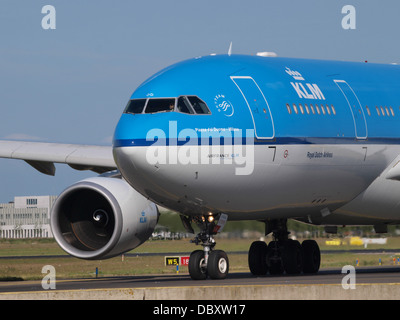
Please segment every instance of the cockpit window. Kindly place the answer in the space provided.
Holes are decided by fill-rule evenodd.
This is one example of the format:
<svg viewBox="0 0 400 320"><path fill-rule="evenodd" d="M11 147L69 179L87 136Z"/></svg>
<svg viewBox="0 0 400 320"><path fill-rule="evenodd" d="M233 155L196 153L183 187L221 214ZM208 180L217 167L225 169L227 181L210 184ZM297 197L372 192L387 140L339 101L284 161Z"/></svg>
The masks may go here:
<svg viewBox="0 0 400 320"><path fill-rule="evenodd" d="M192 114L194 113L191 106L186 97L182 96L180 97L179 97L177 106L178 110L179 111L183 113Z"/></svg>
<svg viewBox="0 0 400 320"><path fill-rule="evenodd" d="M206 102L204 102L196 96L189 96L187 97L193 107L194 111L198 114L210 114L210 111L205 103Z"/></svg>
<svg viewBox="0 0 400 320"><path fill-rule="evenodd" d="M211 114L211 113L206 103L196 96L181 96L178 98L160 98L138 99L133 99L129 101L123 113L134 114L138 114L147 113L145 114L164 112L169 112L174 111L187 114Z"/></svg>
<svg viewBox="0 0 400 320"><path fill-rule="evenodd" d="M129 113L133 114L142 113L145 105L146 103L146 99L135 99L129 101L125 109L124 113Z"/></svg>
<svg viewBox="0 0 400 320"><path fill-rule="evenodd" d="M176 99L172 98L168 98L166 99L149 99L145 111L145 113L150 113L165 112L174 111L175 107L175 103Z"/></svg>

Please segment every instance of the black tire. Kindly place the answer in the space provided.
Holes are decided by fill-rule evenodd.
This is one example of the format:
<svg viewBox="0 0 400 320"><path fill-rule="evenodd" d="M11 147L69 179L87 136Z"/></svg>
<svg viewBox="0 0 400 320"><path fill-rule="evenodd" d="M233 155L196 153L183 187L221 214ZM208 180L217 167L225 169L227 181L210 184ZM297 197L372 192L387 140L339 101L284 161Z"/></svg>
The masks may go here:
<svg viewBox="0 0 400 320"><path fill-rule="evenodd" d="M303 254L304 258L303 265L303 272L309 274L318 272L320 267L321 258L319 246L315 240L306 240L302 242Z"/></svg>
<svg viewBox="0 0 400 320"><path fill-rule="evenodd" d="M283 274L284 270L282 263L281 255L282 249L282 244L278 241L271 241L268 245L268 249L267 262L269 269L269 273L272 275L278 275Z"/></svg>
<svg viewBox="0 0 400 320"><path fill-rule="evenodd" d="M302 247L298 241L294 240L288 240L284 242L282 254L282 259L284 271L288 274L300 274L303 270L303 252Z"/></svg>
<svg viewBox="0 0 400 320"><path fill-rule="evenodd" d="M196 250L191 253L189 260L188 268L189 272L190 275L193 280L205 280L207 277L207 271L202 265L204 262L204 252L201 250Z"/></svg>
<svg viewBox="0 0 400 320"><path fill-rule="evenodd" d="M224 251L220 250L213 250L215 251L211 251L209 255L207 268L208 274L212 279L225 279L229 271L229 261L227 255Z"/></svg>
<svg viewBox="0 0 400 320"><path fill-rule="evenodd" d="M251 244L248 255L248 263L250 271L253 275L257 276L264 275L267 273L268 269L267 260L267 256L268 248L266 243L262 241L256 241Z"/></svg>

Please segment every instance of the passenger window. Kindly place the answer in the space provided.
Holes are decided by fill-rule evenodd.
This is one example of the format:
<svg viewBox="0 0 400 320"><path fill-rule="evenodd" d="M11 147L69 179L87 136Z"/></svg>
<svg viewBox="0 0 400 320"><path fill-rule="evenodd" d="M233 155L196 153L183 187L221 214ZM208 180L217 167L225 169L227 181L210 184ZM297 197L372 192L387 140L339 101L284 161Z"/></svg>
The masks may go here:
<svg viewBox="0 0 400 320"><path fill-rule="evenodd" d="M183 113L192 114L194 113L189 103L186 98L186 97L181 96L183 97L179 97L177 106L178 110L179 111Z"/></svg>
<svg viewBox="0 0 400 320"><path fill-rule="evenodd" d="M146 103L146 99L134 99L129 101L124 111L124 113L135 114L139 114L143 112L144 107Z"/></svg>
<svg viewBox="0 0 400 320"><path fill-rule="evenodd" d="M175 104L175 100L177 100L173 98L161 99L154 98L156 99L149 99L145 111L145 113L150 113L165 112L174 111Z"/></svg>
<svg viewBox="0 0 400 320"><path fill-rule="evenodd" d="M324 106L321 104L321 109L323 114L325 115L326 114Z"/></svg>
<svg viewBox="0 0 400 320"><path fill-rule="evenodd" d="M209 114L211 113L207 106L205 102L202 101L202 100L195 96L189 96L187 97L191 104L194 110L197 114Z"/></svg>
<svg viewBox="0 0 400 320"><path fill-rule="evenodd" d="M368 106L366 106L366 109L369 116L371 116L371 114L370 110Z"/></svg>
<svg viewBox="0 0 400 320"><path fill-rule="evenodd" d="M312 104L310 104L310 107L313 114L315 114L315 110Z"/></svg>
<svg viewBox="0 0 400 320"><path fill-rule="evenodd" d="M385 112L382 106L380 107L382 115L385 116Z"/></svg>
<svg viewBox="0 0 400 320"><path fill-rule="evenodd" d="M302 104L299 104L300 111L303 115L304 114L304 110Z"/></svg>
<svg viewBox="0 0 400 320"><path fill-rule="evenodd" d="M292 112L289 104L286 104L287 110L290 115Z"/></svg>
<svg viewBox="0 0 400 320"><path fill-rule="evenodd" d="M331 108L334 115L336 115L336 111L333 105L331 105Z"/></svg>
<svg viewBox="0 0 400 320"><path fill-rule="evenodd" d="M389 109L390 107L390 111L393 117L394 115L395 117L395 114L393 109L390 105Z"/></svg>
<svg viewBox="0 0 400 320"><path fill-rule="evenodd" d="M320 110L318 105L317 104L315 105L318 115L320 114Z"/></svg>
<svg viewBox="0 0 400 320"><path fill-rule="evenodd" d="M328 105L326 105L326 109L328 114L331 115L331 113L330 109Z"/></svg>
<svg viewBox="0 0 400 320"><path fill-rule="evenodd" d="M376 105L376 110L379 117L380 115L380 111L378 107Z"/></svg>
<svg viewBox="0 0 400 320"><path fill-rule="evenodd" d="M307 104L305 104L305 107L307 114L310 114L310 112Z"/></svg>
<svg viewBox="0 0 400 320"><path fill-rule="evenodd" d="M298 110L296 104L293 104L293 108L296 114L298 114Z"/></svg>
<svg viewBox="0 0 400 320"><path fill-rule="evenodd" d="M388 108L385 106L385 108L387 116L390 116Z"/></svg>

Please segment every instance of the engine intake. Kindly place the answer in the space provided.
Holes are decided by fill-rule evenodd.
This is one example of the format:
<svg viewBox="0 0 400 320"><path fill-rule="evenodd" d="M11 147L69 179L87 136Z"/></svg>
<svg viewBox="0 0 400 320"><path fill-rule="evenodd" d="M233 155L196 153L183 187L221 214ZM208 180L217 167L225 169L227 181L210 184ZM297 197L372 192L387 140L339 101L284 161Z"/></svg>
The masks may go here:
<svg viewBox="0 0 400 320"><path fill-rule="evenodd" d="M51 214L51 224L53 233L58 244L68 253L76 257L84 259L102 259L112 257L135 248L147 240L153 232L158 220L158 211L156 205L142 196L123 180L115 178L96 177L79 182L66 189L58 198L53 207Z"/></svg>

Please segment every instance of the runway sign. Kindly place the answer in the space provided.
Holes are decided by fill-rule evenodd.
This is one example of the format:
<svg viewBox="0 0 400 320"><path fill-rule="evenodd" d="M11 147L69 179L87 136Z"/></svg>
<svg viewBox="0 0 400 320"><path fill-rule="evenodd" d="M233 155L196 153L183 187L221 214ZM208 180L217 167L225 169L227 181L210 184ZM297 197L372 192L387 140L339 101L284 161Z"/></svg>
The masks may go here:
<svg viewBox="0 0 400 320"><path fill-rule="evenodd" d="M165 256L165 265L168 266L174 266L179 265L179 263L180 257L178 256Z"/></svg>
<svg viewBox="0 0 400 320"><path fill-rule="evenodd" d="M184 266L188 266L189 260L189 256L166 256L164 257L165 265L168 266L174 266L179 265Z"/></svg>
<svg viewBox="0 0 400 320"><path fill-rule="evenodd" d="M181 256L180 259L180 265L184 266L188 266L189 262L189 258L191 257L188 256Z"/></svg>

